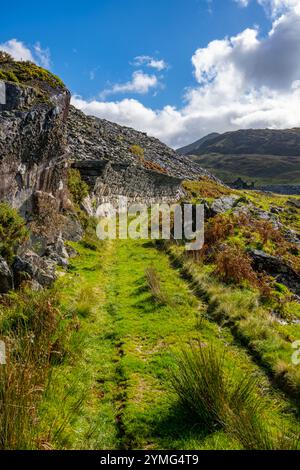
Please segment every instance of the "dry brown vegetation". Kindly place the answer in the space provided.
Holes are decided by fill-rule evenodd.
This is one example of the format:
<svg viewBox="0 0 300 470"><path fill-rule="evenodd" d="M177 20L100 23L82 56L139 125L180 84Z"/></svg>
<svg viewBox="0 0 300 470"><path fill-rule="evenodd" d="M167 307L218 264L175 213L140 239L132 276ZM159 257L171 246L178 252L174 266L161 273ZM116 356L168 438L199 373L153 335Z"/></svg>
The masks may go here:
<svg viewBox="0 0 300 470"><path fill-rule="evenodd" d="M191 197L216 198L229 195L235 193L233 190L207 177L203 177L196 181L186 181L183 183L183 187Z"/></svg>

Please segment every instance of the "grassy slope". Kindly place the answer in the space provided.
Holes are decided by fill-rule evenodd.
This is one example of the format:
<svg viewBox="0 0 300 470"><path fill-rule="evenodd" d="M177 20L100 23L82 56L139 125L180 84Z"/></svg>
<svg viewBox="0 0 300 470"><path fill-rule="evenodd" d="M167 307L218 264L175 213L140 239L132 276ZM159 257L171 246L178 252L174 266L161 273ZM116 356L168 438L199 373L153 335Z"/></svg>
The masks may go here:
<svg viewBox="0 0 300 470"><path fill-rule="evenodd" d="M109 448L224 449L239 448L238 444L221 431L211 434L199 423L184 414L169 386L169 369L175 362L174 353L191 340L200 338L203 343L226 346L237 371L242 369L260 376L265 390L269 390L270 403L269 416L280 427L279 415L272 407L278 400L289 408L289 404L276 391L270 390L267 379L242 348L237 345L229 330L210 321L207 316L206 306L191 290L189 285L171 265L168 256L147 242L139 241L118 241L105 244L100 253L79 247L81 256L72 261L72 271L60 281L64 311L73 317L73 327L68 342L69 353L66 360L53 368L53 378L40 411L42 440L46 447L105 449ZM161 287L167 299L165 306L155 302L147 286L145 270L152 265L158 270L161 281Z"/></svg>

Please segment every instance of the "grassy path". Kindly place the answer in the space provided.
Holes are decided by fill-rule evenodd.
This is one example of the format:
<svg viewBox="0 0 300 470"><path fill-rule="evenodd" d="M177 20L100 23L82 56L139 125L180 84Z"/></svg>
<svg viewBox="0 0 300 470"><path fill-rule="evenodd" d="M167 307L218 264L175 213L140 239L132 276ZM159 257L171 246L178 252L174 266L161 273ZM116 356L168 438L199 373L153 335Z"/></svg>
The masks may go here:
<svg viewBox="0 0 300 470"><path fill-rule="evenodd" d="M269 384L263 373L237 344L227 328L221 328L207 318L205 306L190 289L189 285L171 264L167 255L157 250L151 243L143 241L116 241L107 243L97 252L78 246L81 256L73 260L71 272L61 281L64 312L74 317L68 340L70 350L66 360L54 367L52 380L41 411L41 428L44 441L59 448L96 449L233 449L239 446L222 431L209 432L181 409L169 385L169 370L175 363L174 355L183 345L199 338L203 344L214 344L226 346L236 366L260 377L272 400L281 400L281 396L269 389ZM166 301L160 304L153 297L147 284L146 269L152 267L159 273L160 285Z"/></svg>

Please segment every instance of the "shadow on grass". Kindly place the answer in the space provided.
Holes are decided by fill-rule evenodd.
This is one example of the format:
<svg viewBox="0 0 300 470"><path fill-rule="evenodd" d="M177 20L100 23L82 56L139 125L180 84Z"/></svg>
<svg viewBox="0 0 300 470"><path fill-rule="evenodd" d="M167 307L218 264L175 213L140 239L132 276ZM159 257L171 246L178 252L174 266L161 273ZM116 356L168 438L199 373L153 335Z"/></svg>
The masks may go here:
<svg viewBox="0 0 300 470"><path fill-rule="evenodd" d="M161 448L176 450L176 442L179 446L189 441L199 441L199 443L212 434L211 430L207 429L204 424L200 423L194 415L186 410L178 403L174 403L169 410L168 415L162 416L155 424L152 430L153 435L158 439Z"/></svg>

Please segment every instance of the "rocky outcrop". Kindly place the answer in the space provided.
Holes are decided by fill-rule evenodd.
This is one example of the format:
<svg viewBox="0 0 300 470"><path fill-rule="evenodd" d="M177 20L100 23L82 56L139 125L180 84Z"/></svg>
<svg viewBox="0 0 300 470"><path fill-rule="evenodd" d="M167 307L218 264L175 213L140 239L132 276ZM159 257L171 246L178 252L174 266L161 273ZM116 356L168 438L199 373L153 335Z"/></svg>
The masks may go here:
<svg viewBox="0 0 300 470"><path fill-rule="evenodd" d="M53 195L59 203L63 206L65 195L65 182L66 178L65 161L66 144L65 131L65 123L70 97L66 90L50 97L48 104L42 104L37 101L38 95L35 90L10 83L7 89L7 104L0 106L0 200L5 200L18 209L25 217L32 212L32 197L36 191L42 191Z"/></svg>
<svg viewBox="0 0 300 470"><path fill-rule="evenodd" d="M254 269L260 272L264 272L273 277L280 283L288 287L294 293L299 296L300 294L300 275L289 266L285 261L278 257L272 256L262 251L256 250L250 250L249 253L253 261L253 265Z"/></svg>
<svg viewBox="0 0 300 470"><path fill-rule="evenodd" d="M12 268L14 279L15 287L19 287L22 282L33 281L43 287L49 287L54 282L56 278L55 271L55 260L52 261L46 258L42 258L33 251L27 250L21 255L16 257L13 264Z"/></svg>
<svg viewBox="0 0 300 470"><path fill-rule="evenodd" d="M12 273L6 261L1 257L0 258L0 294L2 294L6 293L12 289L13 287L13 278Z"/></svg>

